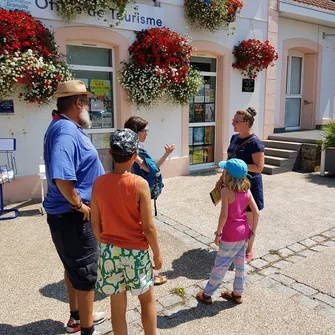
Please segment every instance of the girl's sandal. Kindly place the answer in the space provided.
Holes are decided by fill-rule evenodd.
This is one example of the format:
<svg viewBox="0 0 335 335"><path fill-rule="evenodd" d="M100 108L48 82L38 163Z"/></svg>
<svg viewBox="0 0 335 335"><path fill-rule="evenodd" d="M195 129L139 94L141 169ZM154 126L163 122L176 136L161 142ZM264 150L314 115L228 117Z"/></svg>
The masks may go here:
<svg viewBox="0 0 335 335"><path fill-rule="evenodd" d="M206 296L202 290L197 293L196 298L198 301L208 305L211 304L212 304L212 300L210 296Z"/></svg>
<svg viewBox="0 0 335 335"><path fill-rule="evenodd" d="M235 293L231 291L225 291L221 293L221 297L227 300L229 300L235 302L237 304L241 304L243 302L242 297L242 296L235 295Z"/></svg>

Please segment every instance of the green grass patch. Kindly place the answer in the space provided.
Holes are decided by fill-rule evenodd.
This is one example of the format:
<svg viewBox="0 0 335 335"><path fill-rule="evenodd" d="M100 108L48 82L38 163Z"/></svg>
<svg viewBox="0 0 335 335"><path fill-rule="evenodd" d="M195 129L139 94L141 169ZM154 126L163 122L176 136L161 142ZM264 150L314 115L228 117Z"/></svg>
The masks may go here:
<svg viewBox="0 0 335 335"><path fill-rule="evenodd" d="M182 298L184 298L186 296L185 289L182 287L177 287L172 289L171 289L170 293L171 291L171 293L176 295Z"/></svg>
<svg viewBox="0 0 335 335"><path fill-rule="evenodd" d="M269 253L272 255L276 255L281 256L280 252L278 251L280 250L276 250L273 249L269 250Z"/></svg>

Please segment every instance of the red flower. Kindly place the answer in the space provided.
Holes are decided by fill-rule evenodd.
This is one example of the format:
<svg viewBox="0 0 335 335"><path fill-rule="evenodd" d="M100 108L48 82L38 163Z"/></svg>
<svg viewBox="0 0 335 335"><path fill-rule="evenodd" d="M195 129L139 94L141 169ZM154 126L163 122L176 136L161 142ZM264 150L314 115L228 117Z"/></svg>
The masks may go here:
<svg viewBox="0 0 335 335"><path fill-rule="evenodd" d="M250 40L243 41L234 47L233 54L235 57L235 61L232 66L234 68L239 69L244 76L248 75L250 79L251 78L256 78L258 72L262 70L274 65L274 63L278 58L278 54L274 47L270 45L269 41L262 42L258 40L252 39L248 39Z"/></svg>

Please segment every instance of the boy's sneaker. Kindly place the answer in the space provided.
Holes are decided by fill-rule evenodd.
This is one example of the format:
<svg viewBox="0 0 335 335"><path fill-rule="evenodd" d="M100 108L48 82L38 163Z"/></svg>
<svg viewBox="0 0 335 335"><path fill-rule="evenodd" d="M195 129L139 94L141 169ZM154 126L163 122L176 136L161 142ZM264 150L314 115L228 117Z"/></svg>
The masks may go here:
<svg viewBox="0 0 335 335"><path fill-rule="evenodd" d="M65 328L68 333L75 333L79 331L80 331L80 320L76 320L72 317L71 316ZM93 315L93 324L96 325L103 323L106 319L106 314L103 312L94 312ZM99 333L100 332L94 331L98 333L93 333L93 335L99 335Z"/></svg>

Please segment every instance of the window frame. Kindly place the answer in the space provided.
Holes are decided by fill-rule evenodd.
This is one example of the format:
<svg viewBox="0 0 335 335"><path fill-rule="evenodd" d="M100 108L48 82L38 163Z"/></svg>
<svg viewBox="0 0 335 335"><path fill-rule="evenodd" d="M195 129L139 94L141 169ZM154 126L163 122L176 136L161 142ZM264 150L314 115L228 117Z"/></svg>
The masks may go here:
<svg viewBox="0 0 335 335"><path fill-rule="evenodd" d="M78 43L72 42L66 44L66 48L69 45L75 46L79 46L89 48L101 48L111 50L112 60L112 67L85 65L68 64L69 68L73 70L83 71L100 72L105 72L112 73L112 85L113 103L113 107L112 120L114 127L102 128L86 129L86 134L99 134L110 133L115 132L116 128L116 103L115 70L115 49L112 47L108 47L104 45L89 45L82 43Z"/></svg>

